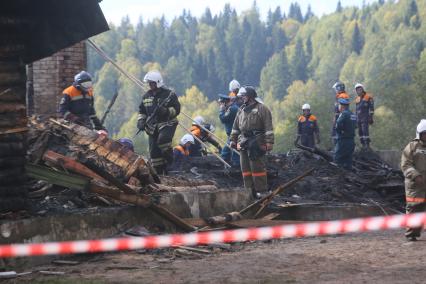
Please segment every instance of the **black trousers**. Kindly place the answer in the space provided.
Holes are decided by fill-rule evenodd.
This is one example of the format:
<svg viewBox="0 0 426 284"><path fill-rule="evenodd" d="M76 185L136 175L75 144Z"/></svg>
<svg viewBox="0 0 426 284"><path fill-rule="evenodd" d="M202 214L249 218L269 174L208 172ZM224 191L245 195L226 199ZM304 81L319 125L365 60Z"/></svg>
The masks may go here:
<svg viewBox="0 0 426 284"><path fill-rule="evenodd" d="M177 127L177 123L172 125L168 125L158 128L154 133L154 134L149 136L149 147L151 162L158 174L167 174L167 165L171 165L173 162L173 154L172 143L173 137Z"/></svg>

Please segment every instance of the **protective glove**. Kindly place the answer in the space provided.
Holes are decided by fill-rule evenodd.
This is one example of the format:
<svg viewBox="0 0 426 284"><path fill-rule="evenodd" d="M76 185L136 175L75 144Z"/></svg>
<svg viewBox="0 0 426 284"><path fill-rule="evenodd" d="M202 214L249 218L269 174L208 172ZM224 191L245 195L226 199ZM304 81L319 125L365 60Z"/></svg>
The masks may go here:
<svg viewBox="0 0 426 284"><path fill-rule="evenodd" d="M143 119L139 119L137 122L137 127L138 129L143 131L144 130L146 125L146 121Z"/></svg>
<svg viewBox="0 0 426 284"><path fill-rule="evenodd" d="M223 152L222 151L222 147L220 146L217 147L219 153Z"/></svg>
<svg viewBox="0 0 426 284"><path fill-rule="evenodd" d="M415 184L420 187L423 186L424 182L423 176L421 175L420 175L416 177L414 181L415 181Z"/></svg>
<svg viewBox="0 0 426 284"><path fill-rule="evenodd" d="M373 117L374 116L370 116L368 122L371 126L374 122Z"/></svg>
<svg viewBox="0 0 426 284"><path fill-rule="evenodd" d="M91 119L94 125L95 130L106 130L104 126L102 124L98 117L92 117Z"/></svg>

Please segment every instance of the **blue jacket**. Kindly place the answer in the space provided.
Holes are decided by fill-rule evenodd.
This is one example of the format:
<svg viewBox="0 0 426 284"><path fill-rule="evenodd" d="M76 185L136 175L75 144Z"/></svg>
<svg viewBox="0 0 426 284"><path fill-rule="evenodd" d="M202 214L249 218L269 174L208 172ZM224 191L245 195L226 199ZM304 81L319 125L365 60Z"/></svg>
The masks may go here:
<svg viewBox="0 0 426 284"><path fill-rule="evenodd" d="M337 137L338 139L349 138L354 138L355 136L356 120L356 115L355 115L349 110L344 110L339 116L336 123L336 127Z"/></svg>
<svg viewBox="0 0 426 284"><path fill-rule="evenodd" d="M219 117L221 122L224 124L226 133L229 137L230 136L235 118L238 112L239 108L236 103L232 103L229 107L224 110L221 110L219 113Z"/></svg>

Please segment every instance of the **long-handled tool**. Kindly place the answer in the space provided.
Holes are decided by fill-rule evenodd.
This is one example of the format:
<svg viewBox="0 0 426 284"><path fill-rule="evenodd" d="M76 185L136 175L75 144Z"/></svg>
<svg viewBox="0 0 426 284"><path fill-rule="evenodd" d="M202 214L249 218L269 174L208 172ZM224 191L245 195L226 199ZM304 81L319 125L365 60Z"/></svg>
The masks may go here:
<svg viewBox="0 0 426 284"><path fill-rule="evenodd" d="M143 90L145 90L144 84L138 79L134 76L128 73L123 69L112 59L99 47L91 40L87 39L88 44L102 57L107 61L111 63L115 68L130 80L133 82ZM219 156L217 154L213 153L218 159L228 167L232 167L230 165ZM179 123L179 125L185 129L188 133L192 133L187 129L183 126L183 125ZM193 136L201 143L205 146L205 145L201 140L197 139L198 137ZM192 120L192 118L186 114L180 112L184 115ZM211 132L202 126L201 126L204 130L210 133L212 133ZM236 150L234 149L230 147L231 149ZM227 145L226 142L225 145Z"/></svg>
<svg viewBox="0 0 426 284"><path fill-rule="evenodd" d="M205 131L211 135L218 140L226 146L228 146L232 151L238 155L240 155L240 153L229 145L227 142L222 139L206 128L202 125L196 124L199 126ZM193 122L195 122L195 120L188 115L181 111L181 114L188 118L189 119Z"/></svg>

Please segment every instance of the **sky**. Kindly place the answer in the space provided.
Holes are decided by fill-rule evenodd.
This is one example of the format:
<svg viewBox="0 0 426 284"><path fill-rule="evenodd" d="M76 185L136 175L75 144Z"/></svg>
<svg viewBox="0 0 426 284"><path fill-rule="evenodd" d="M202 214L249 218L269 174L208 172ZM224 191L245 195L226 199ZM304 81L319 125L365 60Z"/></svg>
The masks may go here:
<svg viewBox="0 0 426 284"><path fill-rule="evenodd" d="M190 10L192 15L197 17L201 16L207 7L209 7L213 15L219 13L223 8L226 3L228 3L239 12L249 9L253 5L253 0L103 0L100 4L106 18L108 22L112 22L118 25L124 16L128 15L133 23L137 23L140 16L145 21L164 15L169 22L176 16L180 16L184 9ZM264 20L270 7L273 11L278 5L287 14L289 6L293 2L298 2L302 9L303 15L306 11L308 5L311 5L313 12L318 16L334 12L336 8L338 0L292 0L288 1L282 0L257 0L257 5ZM341 0L342 6L361 6L364 0ZM365 3L376 2L373 0L365 0Z"/></svg>

